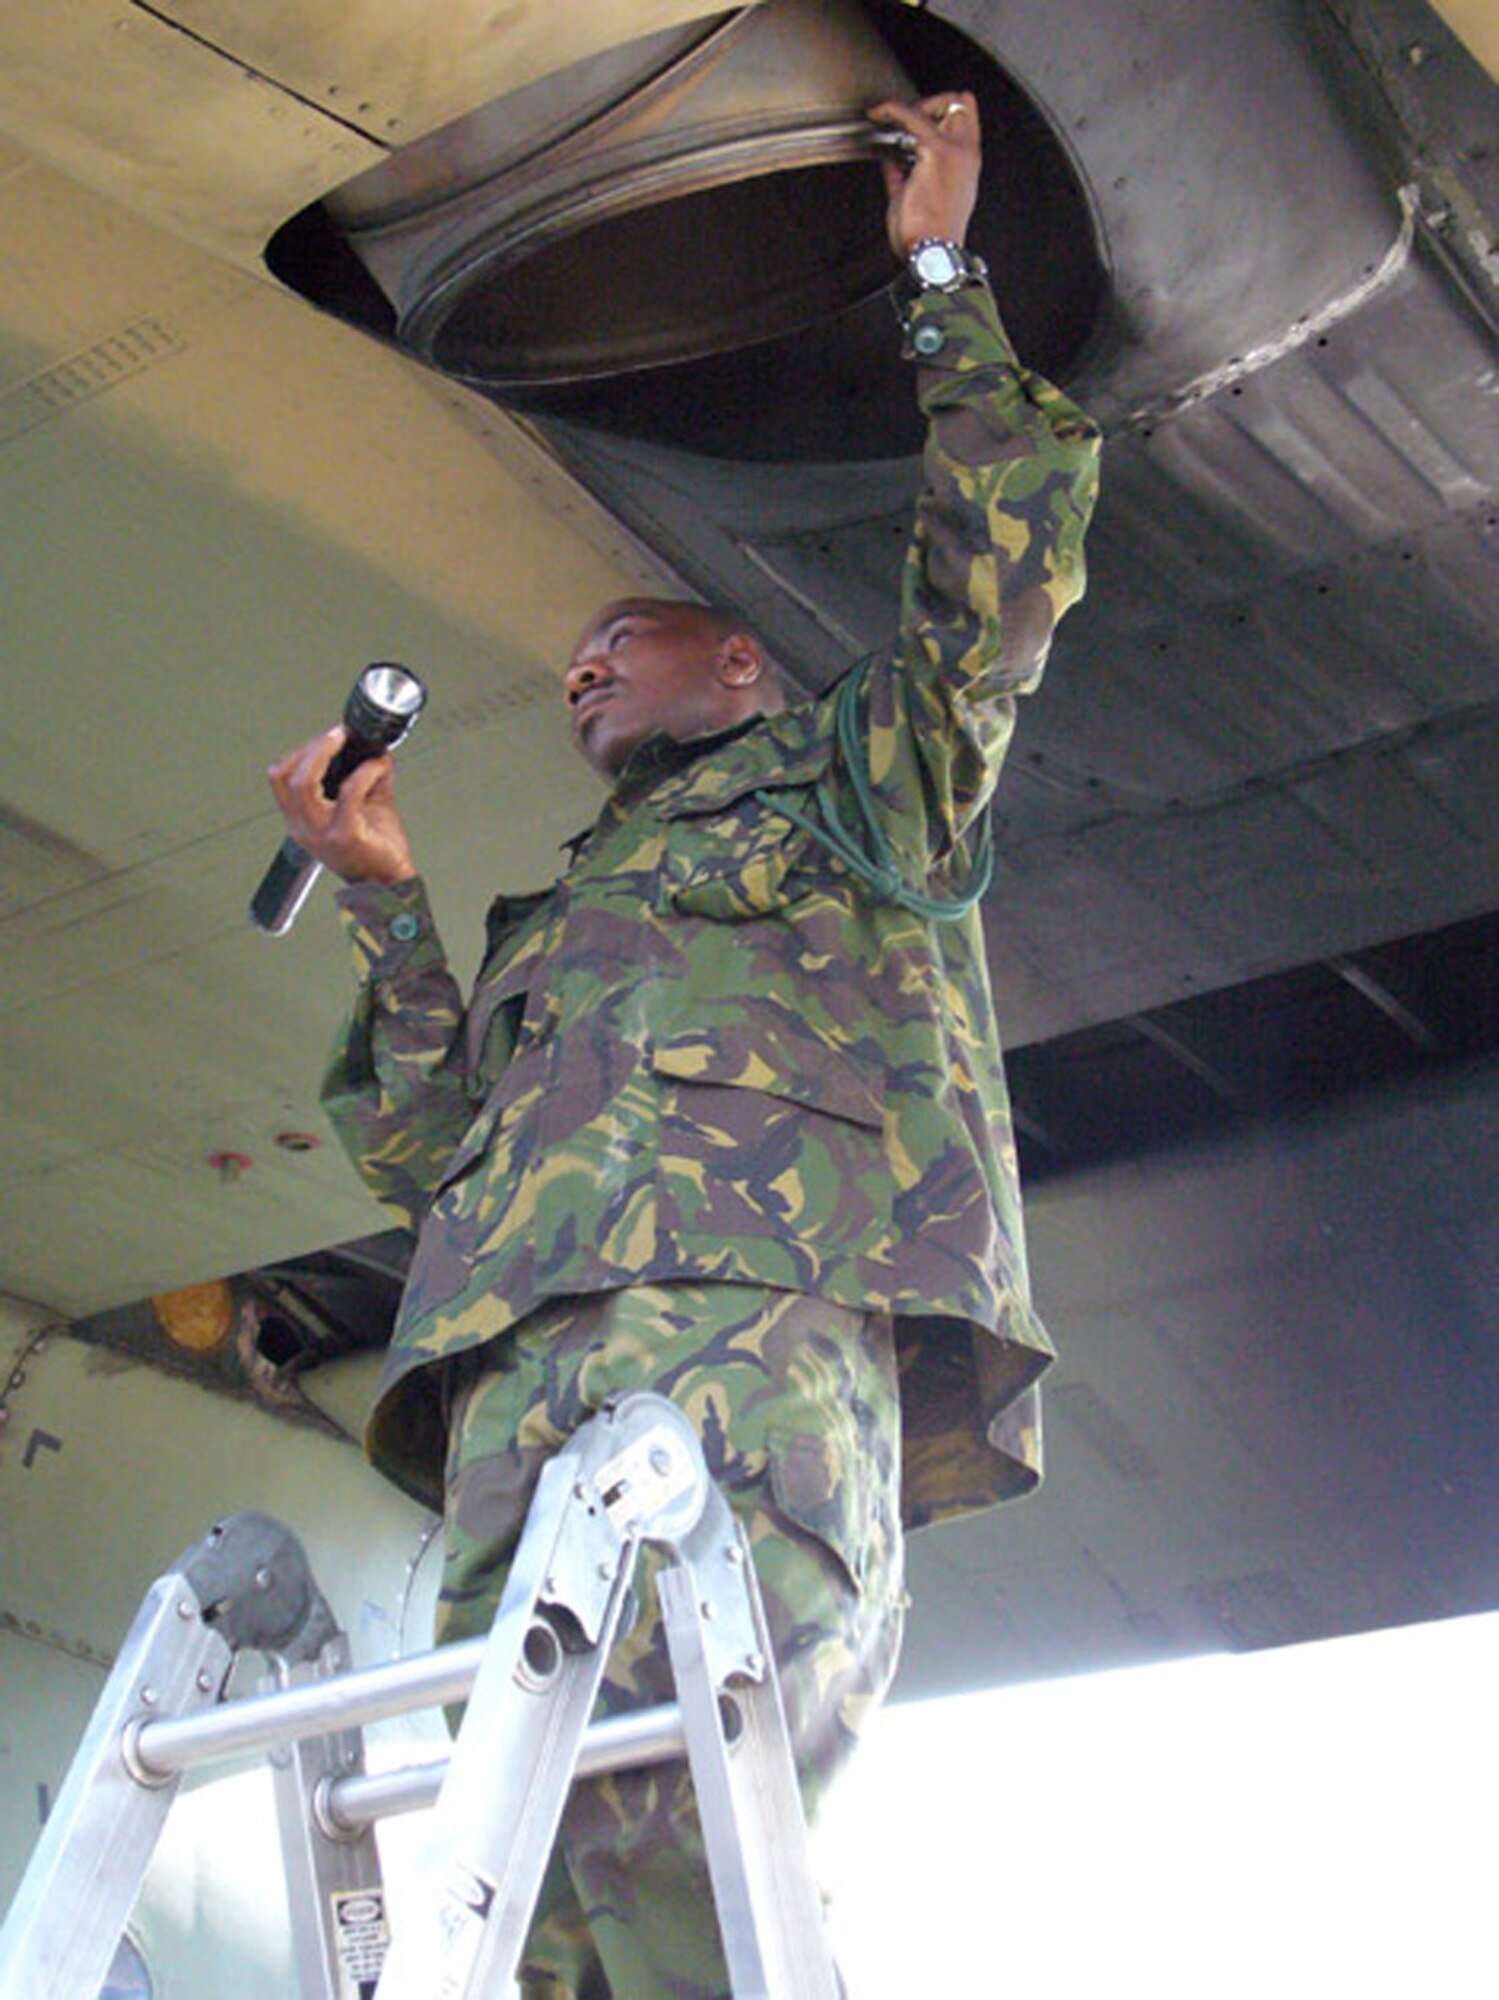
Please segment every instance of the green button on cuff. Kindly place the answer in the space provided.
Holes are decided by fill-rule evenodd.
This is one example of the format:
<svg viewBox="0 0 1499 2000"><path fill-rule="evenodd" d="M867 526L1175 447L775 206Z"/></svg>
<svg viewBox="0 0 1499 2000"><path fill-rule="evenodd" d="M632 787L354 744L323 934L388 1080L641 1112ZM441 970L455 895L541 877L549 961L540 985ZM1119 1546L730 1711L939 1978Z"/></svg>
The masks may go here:
<svg viewBox="0 0 1499 2000"><path fill-rule="evenodd" d="M418 917L410 912L399 912L391 918L388 928L390 936L398 942L407 943L415 939L419 934L421 926Z"/></svg>
<svg viewBox="0 0 1499 2000"><path fill-rule="evenodd" d="M916 326L911 335L912 348L920 356L929 358L939 353L945 344L945 334L940 326L931 322L925 322Z"/></svg>

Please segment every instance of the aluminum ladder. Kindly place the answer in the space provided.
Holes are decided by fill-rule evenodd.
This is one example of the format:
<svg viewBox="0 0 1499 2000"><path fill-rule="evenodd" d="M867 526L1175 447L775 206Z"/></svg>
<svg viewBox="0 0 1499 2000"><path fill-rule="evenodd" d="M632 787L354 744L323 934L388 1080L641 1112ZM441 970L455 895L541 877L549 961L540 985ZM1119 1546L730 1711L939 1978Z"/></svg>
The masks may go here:
<svg viewBox="0 0 1499 2000"><path fill-rule="evenodd" d="M196 1764L265 1748L271 1754L300 2000L498 2000L510 1990L572 1778L688 1756L734 2000L838 2000L779 1690L746 1537L708 1475L695 1432L670 1401L645 1392L621 1398L585 1424L546 1467L490 1635L357 1671L294 1535L262 1514L230 1516L152 1586L125 1641L0 1934L0 2000L90 2000L100 1989L183 1773ZM643 1542L663 1552L657 1583L677 1703L588 1723ZM382 1775L366 1772L361 1725L410 1710L468 1699L450 1757ZM430 1806L433 1830L398 1935L391 1941L373 1827L381 1816ZM268 1693L224 1699L236 1653L247 1648L270 1658L278 1684Z"/></svg>

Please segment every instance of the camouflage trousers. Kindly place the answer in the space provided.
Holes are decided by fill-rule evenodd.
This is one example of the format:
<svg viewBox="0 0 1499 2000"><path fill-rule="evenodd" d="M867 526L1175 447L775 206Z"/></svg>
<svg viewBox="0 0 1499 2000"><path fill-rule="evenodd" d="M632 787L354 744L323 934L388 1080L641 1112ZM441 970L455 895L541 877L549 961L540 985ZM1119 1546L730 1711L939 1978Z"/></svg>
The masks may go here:
<svg viewBox="0 0 1499 2000"><path fill-rule="evenodd" d="M854 1745L862 1719L883 1696L895 1668L903 1615L903 1554L899 1512L899 1410L891 1321L794 1294L731 1284L673 1284L563 1301L539 1310L493 1344L453 1361L439 1639L458 1639L489 1629L543 1463L610 1395L649 1388L672 1399L695 1423L711 1473L748 1531L773 1640L808 1815ZM723 2000L729 1993L688 1769L682 1761L575 1784L525 1953L520 1990L525 2000ZM649 1550L637 1579L641 1613L610 1655L601 1700L606 1714L673 1698Z"/></svg>

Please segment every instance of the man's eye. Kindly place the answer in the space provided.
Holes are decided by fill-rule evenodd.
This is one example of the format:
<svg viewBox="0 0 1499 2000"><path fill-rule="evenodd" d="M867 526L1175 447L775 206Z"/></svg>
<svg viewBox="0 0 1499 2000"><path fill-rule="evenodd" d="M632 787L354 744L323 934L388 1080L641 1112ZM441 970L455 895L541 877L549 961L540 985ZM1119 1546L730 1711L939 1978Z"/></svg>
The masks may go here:
<svg viewBox="0 0 1499 2000"><path fill-rule="evenodd" d="M611 652L625 639L631 635L634 629L630 623L614 627L609 634L608 648Z"/></svg>

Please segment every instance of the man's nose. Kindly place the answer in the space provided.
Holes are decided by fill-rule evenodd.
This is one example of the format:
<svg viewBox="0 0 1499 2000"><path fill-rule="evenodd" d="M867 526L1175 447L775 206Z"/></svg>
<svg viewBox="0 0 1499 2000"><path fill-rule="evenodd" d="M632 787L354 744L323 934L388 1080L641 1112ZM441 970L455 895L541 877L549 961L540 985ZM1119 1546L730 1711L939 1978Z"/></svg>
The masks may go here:
<svg viewBox="0 0 1499 2000"><path fill-rule="evenodd" d="M575 704L585 692L605 681L609 672L604 661L598 656L585 654L573 660L566 670L564 677L565 696L569 704Z"/></svg>

